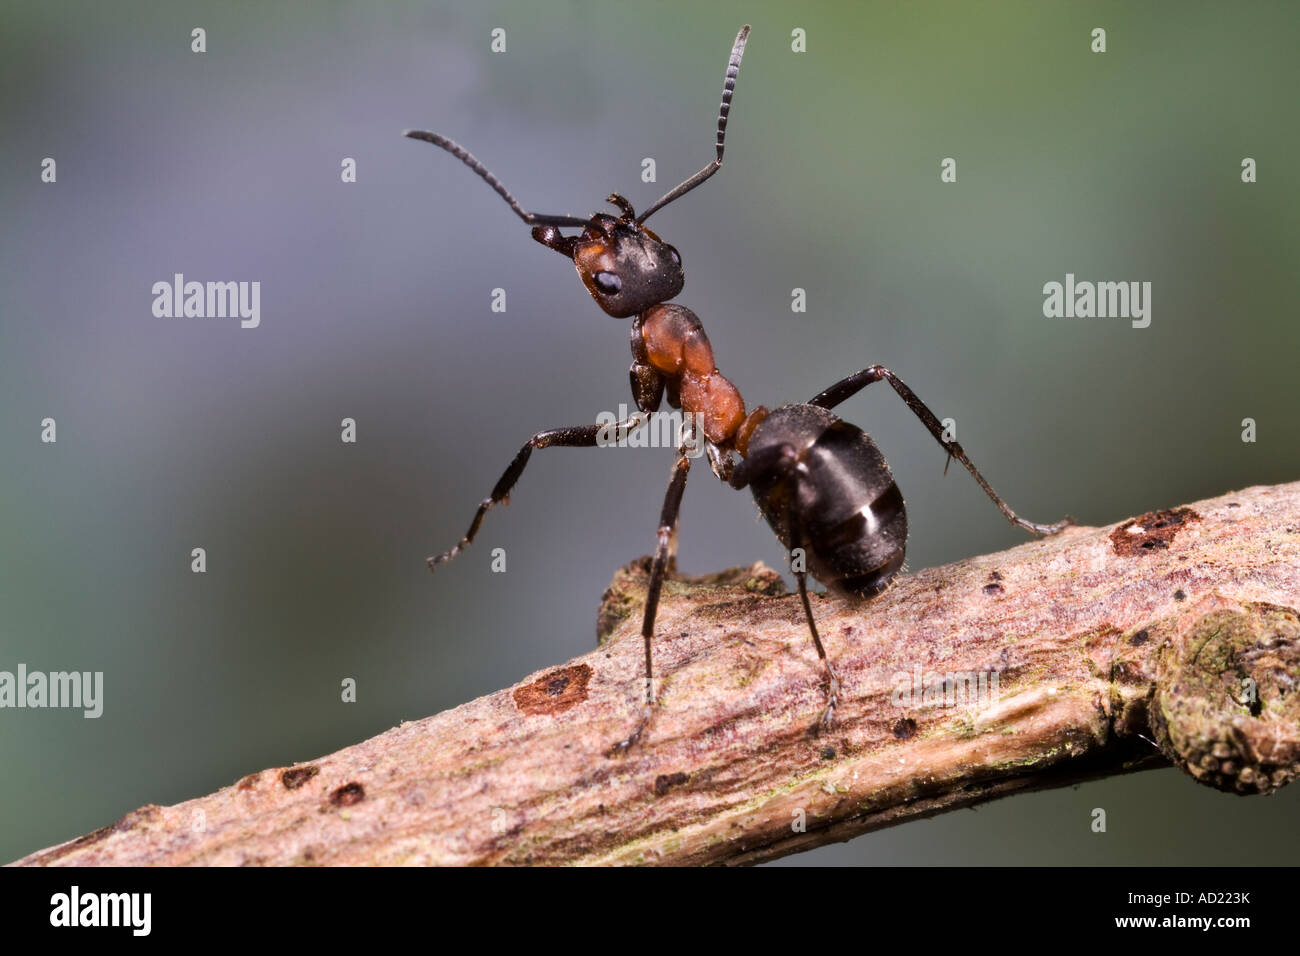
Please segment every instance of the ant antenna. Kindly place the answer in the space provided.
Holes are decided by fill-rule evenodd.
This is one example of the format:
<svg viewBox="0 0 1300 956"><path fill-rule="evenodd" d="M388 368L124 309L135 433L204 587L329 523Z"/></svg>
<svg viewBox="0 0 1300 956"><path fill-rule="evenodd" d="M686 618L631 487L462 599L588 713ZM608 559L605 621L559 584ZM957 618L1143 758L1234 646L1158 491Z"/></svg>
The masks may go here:
<svg viewBox="0 0 1300 956"><path fill-rule="evenodd" d="M402 134L409 138L425 141L445 150L460 160L489 185L511 208L527 225L556 226L588 226L588 219L569 216L533 214L525 210L495 175L490 172L480 161L459 144L448 138L432 132L420 130L407 130Z"/></svg>
<svg viewBox="0 0 1300 956"><path fill-rule="evenodd" d="M744 49L750 30L750 25L744 25L737 35L726 72L717 126L716 160L676 187L645 210L636 220L639 225L655 212L703 183L719 170L723 161L725 134L728 116Z"/></svg>

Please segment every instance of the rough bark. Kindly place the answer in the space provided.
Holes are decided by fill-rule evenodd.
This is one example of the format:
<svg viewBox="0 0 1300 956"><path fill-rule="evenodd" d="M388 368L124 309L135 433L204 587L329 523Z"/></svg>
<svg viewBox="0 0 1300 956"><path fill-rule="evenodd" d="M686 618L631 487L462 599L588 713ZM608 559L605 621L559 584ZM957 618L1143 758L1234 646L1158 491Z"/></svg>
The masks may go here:
<svg viewBox="0 0 1300 956"><path fill-rule="evenodd" d="M260 771L211 795L169 807L145 806L109 827L18 861L25 865L112 864L684 864L757 862L1002 795L1152 766L1177 765L1201 783L1244 794L1271 793L1300 771L1300 483L1252 489L1100 528L1077 528L1005 551L905 576L884 594L865 604L821 596L813 606L843 686L837 727L814 733L824 702L823 677L798 606L777 575L759 565L700 579L673 578L665 589L655 649L661 702L642 742L623 758L605 754L637 721L642 655L638 617L646 583L644 560L617 573L600 611L600 649L440 715L409 723L306 765ZM944 693L944 675L974 676L972 693Z"/></svg>

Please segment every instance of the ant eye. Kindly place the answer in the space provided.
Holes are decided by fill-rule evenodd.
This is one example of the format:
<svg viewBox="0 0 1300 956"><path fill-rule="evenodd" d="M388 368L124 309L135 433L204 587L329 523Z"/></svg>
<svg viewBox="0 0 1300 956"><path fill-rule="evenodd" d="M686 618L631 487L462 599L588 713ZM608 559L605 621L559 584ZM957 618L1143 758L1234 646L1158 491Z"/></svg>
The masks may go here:
<svg viewBox="0 0 1300 956"><path fill-rule="evenodd" d="M667 250L674 263L678 266L681 266L682 262L679 252L672 245L667 246Z"/></svg>
<svg viewBox="0 0 1300 956"><path fill-rule="evenodd" d="M598 291L606 295L612 295L616 294L621 290L622 282L618 275L612 272L606 271L602 271L594 274L593 281Z"/></svg>

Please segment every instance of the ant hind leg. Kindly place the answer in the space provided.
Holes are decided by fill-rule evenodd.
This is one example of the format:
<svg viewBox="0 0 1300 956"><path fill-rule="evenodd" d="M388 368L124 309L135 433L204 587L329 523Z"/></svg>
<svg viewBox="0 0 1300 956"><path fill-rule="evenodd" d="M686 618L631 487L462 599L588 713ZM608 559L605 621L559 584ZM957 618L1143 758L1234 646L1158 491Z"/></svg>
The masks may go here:
<svg viewBox="0 0 1300 956"><path fill-rule="evenodd" d="M838 382L818 395L808 403L830 410L869 385L882 380L886 380L906 405L922 422L948 454L950 459L955 458L963 465L990 499L1010 522L1035 534L1054 534L1073 524L1074 520L1068 516L1053 524L1039 524L1018 516L994 490L967 456L959 443L945 439L943 425L918 396L889 369L880 365L873 365Z"/></svg>

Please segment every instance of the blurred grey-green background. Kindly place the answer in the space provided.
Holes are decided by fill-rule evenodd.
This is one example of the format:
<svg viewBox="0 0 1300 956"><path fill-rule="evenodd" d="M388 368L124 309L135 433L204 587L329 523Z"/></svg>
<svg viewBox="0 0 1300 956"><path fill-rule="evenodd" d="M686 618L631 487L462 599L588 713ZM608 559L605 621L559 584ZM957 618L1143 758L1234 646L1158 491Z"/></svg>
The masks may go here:
<svg viewBox="0 0 1300 956"><path fill-rule="evenodd" d="M587 422L627 401L627 326L600 313L563 260L535 244L502 202L447 155L399 137L404 127L431 127L466 143L531 209L588 214L615 188L642 206L710 159L721 74L737 26L752 23L721 175L653 221L686 261L684 302L704 318L722 367L753 404L801 400L873 361L890 365L945 417L994 485L1023 515L1101 523L1251 485L1300 479L1296 299L1300 214L1295 177L1300 19L1291 3L548 3L6 3L0 13L0 441L0 669L103 670L106 704L98 721L71 711L0 710L0 860L96 829L143 803L172 803L216 789L253 770L312 758L498 688L593 647L596 604L615 567L649 550L672 455L661 449L545 452L466 557L431 580L423 559L454 541L519 444L538 428ZM1298 790L1267 799L1226 797L1163 771L1009 800L904 826L794 858L793 863L1279 863L1296 858ZM865 394L841 409L880 441L910 502L910 567L927 567L1023 541L958 468L943 478L943 453L890 393ZM701 471L687 491L680 544L683 571L702 572L783 555L750 503ZM192 280L260 280L262 326L246 331L235 320L155 319L150 287L179 271ZM1042 285L1065 278L1151 281L1152 324L1044 318ZM1108 809L1109 833L1089 831L1091 808ZM339 442L341 418L358 420L359 442ZM507 548L508 573L490 572L491 548ZM190 573L193 547L207 548L208 573ZM640 182L641 158L657 159L658 183ZM357 159L358 183L340 183L342 158ZM1242 158L1257 159L1259 182L1241 183ZM358 702L340 703L342 678L357 679ZM956 184L938 181L945 156L958 160ZM42 158L56 158L58 183L40 182ZM44 417L57 419L57 444L39 441ZM1090 52L1092 28L1107 29L1107 53ZM808 312L791 313L792 288L807 289ZM190 52L192 28L207 30L207 53ZM489 310L494 287L508 290L507 312ZM807 30L807 53L791 52L792 29ZM494 27L506 29L506 53L488 49ZM1258 422L1258 442L1240 440L1245 417Z"/></svg>

